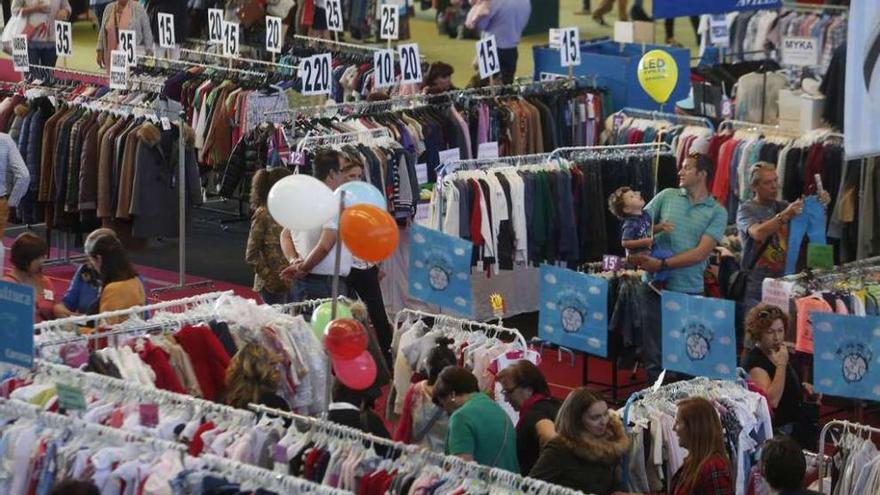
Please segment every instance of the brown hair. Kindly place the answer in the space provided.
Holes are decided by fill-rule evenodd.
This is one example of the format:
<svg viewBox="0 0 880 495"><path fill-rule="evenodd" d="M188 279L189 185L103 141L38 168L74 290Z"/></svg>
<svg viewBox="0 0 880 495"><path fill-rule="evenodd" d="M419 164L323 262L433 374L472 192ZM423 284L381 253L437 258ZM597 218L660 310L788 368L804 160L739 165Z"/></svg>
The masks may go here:
<svg viewBox="0 0 880 495"><path fill-rule="evenodd" d="M687 155L687 159L693 159L695 163L695 168L697 172L704 172L706 175L706 183L710 188L714 180L715 164L712 158L706 154L698 152L691 152Z"/></svg>
<svg viewBox="0 0 880 495"><path fill-rule="evenodd" d="M781 309L776 306L765 303L760 303L750 310L746 316L745 321L745 328L753 341L758 341L761 337L773 324L777 320L781 320L784 328L787 328L789 323L788 316Z"/></svg>
<svg viewBox="0 0 880 495"><path fill-rule="evenodd" d="M249 403L259 403L262 395L276 392L280 378L280 374L277 365L280 361L279 357L258 343L251 342L239 350L232 359L226 372L225 382L226 388L226 402L233 407L246 408Z"/></svg>
<svg viewBox="0 0 880 495"><path fill-rule="evenodd" d="M258 208L266 206L268 195L271 189L275 184L286 176L291 175L291 171L284 167L276 167L258 170L254 175L251 183L250 200L250 205L251 211L256 211Z"/></svg>
<svg viewBox="0 0 880 495"><path fill-rule="evenodd" d="M579 441L583 437L586 430L583 423L583 416L586 411L596 403L606 401L602 396L586 387L581 387L572 391L565 400L559 410L555 423L557 433L562 437L571 441Z"/></svg>
<svg viewBox="0 0 880 495"><path fill-rule="evenodd" d="M28 271L32 262L37 259L48 254L48 245L44 239L30 232L26 232L19 235L14 241L10 249L10 254L11 262L15 268L24 272Z"/></svg>
<svg viewBox="0 0 880 495"><path fill-rule="evenodd" d="M681 476L678 487L685 493L690 493L699 478L703 464L712 457L722 457L727 464L730 464L725 450L721 422L718 414L711 402L701 397L691 397L679 401L676 421L686 424L685 432L688 437L684 439L687 446L688 455L685 459L680 469Z"/></svg>
<svg viewBox="0 0 880 495"><path fill-rule="evenodd" d="M518 387L523 388L531 388L535 394L550 395L549 387L545 378L540 369L531 362L526 360L521 360L499 372L496 379L499 381L504 379L508 379Z"/></svg>
<svg viewBox="0 0 880 495"><path fill-rule="evenodd" d="M433 391L432 398L434 403L438 404L444 399L454 394L461 394L476 393L480 391L476 377L467 369L455 366L448 366L441 371L438 377Z"/></svg>
<svg viewBox="0 0 880 495"><path fill-rule="evenodd" d="M454 69L451 65L441 61L439 61L431 64L424 79L424 85L430 87L434 85L436 80L440 78L451 77L454 72Z"/></svg>
<svg viewBox="0 0 880 495"><path fill-rule="evenodd" d="M610 212L619 219L623 220L626 215L624 211L625 206L624 195L633 190L629 187L624 186L617 189L609 196L608 203Z"/></svg>
<svg viewBox="0 0 880 495"><path fill-rule="evenodd" d="M99 271L102 283L105 287L111 283L128 280L137 276L138 274L128 259L124 249L121 243L116 237L106 235L97 238L97 239L86 254L92 257L101 256L101 266Z"/></svg>

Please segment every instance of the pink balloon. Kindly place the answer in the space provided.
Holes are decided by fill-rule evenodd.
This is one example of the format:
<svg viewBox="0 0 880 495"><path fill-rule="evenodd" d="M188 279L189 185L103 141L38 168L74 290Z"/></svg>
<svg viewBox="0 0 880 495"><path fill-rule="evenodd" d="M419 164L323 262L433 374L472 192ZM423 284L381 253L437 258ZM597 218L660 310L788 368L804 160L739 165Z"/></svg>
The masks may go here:
<svg viewBox="0 0 880 495"><path fill-rule="evenodd" d="M346 386L354 390L364 390L370 387L375 381L377 374L377 369L376 364L371 355L365 351L352 360L345 360L333 359L333 367L336 377Z"/></svg>
<svg viewBox="0 0 880 495"><path fill-rule="evenodd" d="M326 328L325 333L324 343L328 352L333 358L343 360L349 360L354 359L366 350L368 343L368 336L362 324L357 320L350 318L340 318L329 323Z"/></svg>

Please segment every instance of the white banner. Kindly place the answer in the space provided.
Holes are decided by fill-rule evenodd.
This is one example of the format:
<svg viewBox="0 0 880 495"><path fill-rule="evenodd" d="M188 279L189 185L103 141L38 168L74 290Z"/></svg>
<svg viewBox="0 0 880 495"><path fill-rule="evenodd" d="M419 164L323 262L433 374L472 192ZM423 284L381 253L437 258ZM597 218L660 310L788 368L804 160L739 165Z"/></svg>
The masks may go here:
<svg viewBox="0 0 880 495"><path fill-rule="evenodd" d="M848 24L846 66L845 99L845 151L847 159L851 159L880 154L880 125L877 125L880 114L880 28L880 2L865 0L856 0L851 4Z"/></svg>

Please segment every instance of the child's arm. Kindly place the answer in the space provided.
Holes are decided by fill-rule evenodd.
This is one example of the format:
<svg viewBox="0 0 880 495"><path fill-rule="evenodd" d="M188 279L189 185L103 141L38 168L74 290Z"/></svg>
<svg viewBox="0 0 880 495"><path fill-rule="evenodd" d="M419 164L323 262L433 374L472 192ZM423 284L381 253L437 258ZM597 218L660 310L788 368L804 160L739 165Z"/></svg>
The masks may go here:
<svg viewBox="0 0 880 495"><path fill-rule="evenodd" d="M640 239L632 240L622 240L621 243L622 247L628 250L638 250L651 248L654 240L650 237Z"/></svg>
<svg viewBox="0 0 880 495"><path fill-rule="evenodd" d="M674 229L673 225L667 221L663 221L653 225L652 230L653 234L661 233L665 233L672 232Z"/></svg>

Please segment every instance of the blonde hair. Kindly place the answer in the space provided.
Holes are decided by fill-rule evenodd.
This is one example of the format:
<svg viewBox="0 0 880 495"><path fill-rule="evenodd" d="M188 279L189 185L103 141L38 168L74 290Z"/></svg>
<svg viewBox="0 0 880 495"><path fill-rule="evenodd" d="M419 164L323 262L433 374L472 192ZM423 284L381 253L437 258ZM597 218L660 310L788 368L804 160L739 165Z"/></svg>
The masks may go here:
<svg viewBox="0 0 880 495"><path fill-rule="evenodd" d="M278 366L281 360L279 356L257 343L252 342L246 345L238 351L232 359L226 373L225 381L226 387L226 402L233 407L246 408L249 403L258 403L263 395L276 392L280 378Z"/></svg>
<svg viewBox="0 0 880 495"><path fill-rule="evenodd" d="M106 236L110 236L118 240L117 233L113 229L107 228L98 228L90 233L86 238L84 242L84 252L88 254L92 252L96 243L99 238Z"/></svg>
<svg viewBox="0 0 880 495"><path fill-rule="evenodd" d="M756 186L761 172L769 171L776 172L776 166L773 164L765 161L761 161L756 163L751 167L750 172L750 177L749 184L752 186Z"/></svg>

